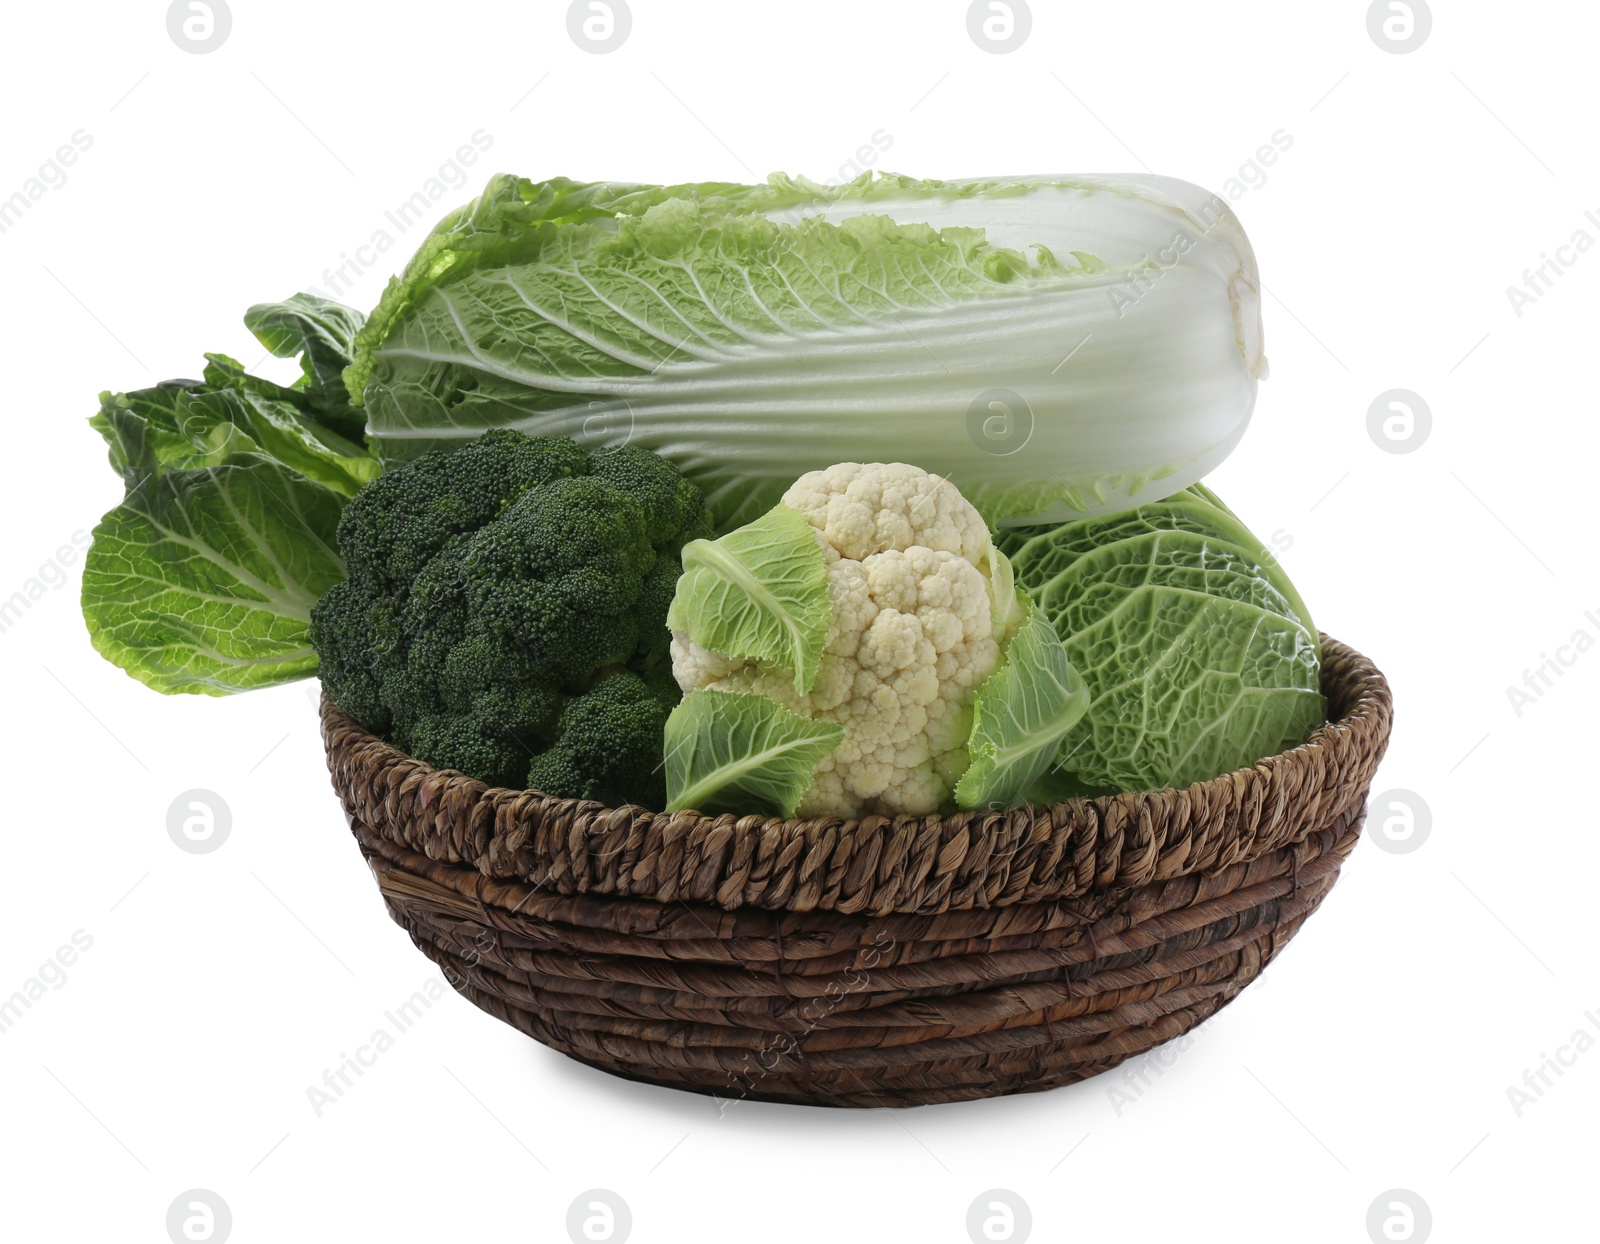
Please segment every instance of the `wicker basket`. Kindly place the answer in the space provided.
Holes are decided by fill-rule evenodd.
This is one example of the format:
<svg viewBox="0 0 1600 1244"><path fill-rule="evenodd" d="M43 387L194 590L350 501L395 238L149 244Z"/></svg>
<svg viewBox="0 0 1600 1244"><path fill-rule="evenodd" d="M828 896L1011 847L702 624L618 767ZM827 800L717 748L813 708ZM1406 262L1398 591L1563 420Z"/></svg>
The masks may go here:
<svg viewBox="0 0 1600 1244"><path fill-rule="evenodd" d="M1044 1089L1088 1077L1181 1034L1219 1009L1255 978L1327 894L1361 829L1368 789L1390 733L1391 697L1383 676L1361 655L1325 636L1324 686L1332 718L1305 745L1212 781L1172 790L952 817L783 820L615 808L498 788L420 763L362 730L325 699L321 717L334 784L392 915L462 994L490 1013L570 1057L622 1076L717 1095L835 1106L906 1106Z"/></svg>

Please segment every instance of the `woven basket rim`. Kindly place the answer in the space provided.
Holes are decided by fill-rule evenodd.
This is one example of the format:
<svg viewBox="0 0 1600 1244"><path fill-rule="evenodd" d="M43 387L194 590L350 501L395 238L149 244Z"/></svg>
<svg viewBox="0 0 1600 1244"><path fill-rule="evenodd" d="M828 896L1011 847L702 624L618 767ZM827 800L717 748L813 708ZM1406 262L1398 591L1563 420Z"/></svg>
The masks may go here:
<svg viewBox="0 0 1600 1244"><path fill-rule="evenodd" d="M366 731L322 694L321 718L331 771L347 812L391 841L437 860L474 865L487 877L512 878L565 894L597 892L673 901L864 913L921 912L1058 900L1099 888L1133 886L1246 861L1316 831L1345 809L1343 795L1364 790L1386 747L1392 723L1392 697L1385 676L1363 655L1324 634L1322 687L1331 715L1305 743L1227 774L1182 788L1073 799L1060 804L929 816L789 818L656 812L633 805L618 807L490 786L456 771L434 769Z"/></svg>

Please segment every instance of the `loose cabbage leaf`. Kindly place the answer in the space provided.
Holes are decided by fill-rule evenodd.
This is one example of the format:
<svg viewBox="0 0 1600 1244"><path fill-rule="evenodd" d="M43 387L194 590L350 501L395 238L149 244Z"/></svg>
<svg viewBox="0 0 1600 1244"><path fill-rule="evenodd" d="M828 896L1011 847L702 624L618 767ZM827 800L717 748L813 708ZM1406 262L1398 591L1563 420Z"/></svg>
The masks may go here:
<svg viewBox="0 0 1600 1244"><path fill-rule="evenodd" d="M1198 487L1124 514L1001 533L1000 542L1011 558L1017 582L1054 625L1090 694L1089 710L1063 741L1056 769L1035 787L1061 796L1092 791L1156 789L1210 779L1302 742L1324 719L1318 634L1292 585L1269 551L1208 490Z"/></svg>
<svg viewBox="0 0 1600 1244"><path fill-rule="evenodd" d="M1004 664L980 685L974 697L974 722L969 742L970 763L954 793L961 809L1001 809L1027 802L1034 786L1053 765L1064 737L1083 717L1091 701L1087 686L1071 665L1067 652L1049 619L1036 609L1032 610L1006 648Z"/></svg>
<svg viewBox="0 0 1600 1244"><path fill-rule="evenodd" d="M102 655L157 691L222 695L314 675L317 659L308 639L309 611L320 595L345 576L335 549L335 531L345 498L272 459L240 455L225 465L162 471L144 478L95 528L83 576L83 610L94 646Z"/></svg>
<svg viewBox="0 0 1600 1244"><path fill-rule="evenodd" d="M796 691L810 692L818 673L832 616L824 557L817 533L800 512L780 504L759 519L714 541L703 539L690 542L682 551L683 570L668 617L668 628L686 634L704 648L724 655L767 661L794 672Z"/></svg>
<svg viewBox="0 0 1600 1244"><path fill-rule="evenodd" d="M111 466L130 487L166 469L188 469L225 463L236 454L253 452L256 446L227 418L211 411L198 418L200 403L195 397L205 391L199 381L175 380L125 394L101 392L99 409L89 422L107 443Z"/></svg>
<svg viewBox="0 0 1600 1244"><path fill-rule="evenodd" d="M1263 367L1255 260L1238 222L1221 199L1174 179L1051 177L942 182L869 175L840 188L777 176L764 185L643 186L495 178L480 199L444 219L384 296L361 335L347 381L385 460L398 460L502 426L608 443L632 442L672 458L703 490L718 528L726 531L765 512L797 474L841 461L909 461L951 479L992 522L1014 523L1114 511L1171 494L1217 465L1243 434Z"/></svg>
<svg viewBox="0 0 1600 1244"><path fill-rule="evenodd" d="M664 739L668 810L694 809L704 813L762 814L791 817L810 784L817 764L842 742L845 732L838 724L807 719L764 696L702 689L686 696L668 717Z"/></svg>
<svg viewBox="0 0 1600 1244"><path fill-rule="evenodd" d="M336 384L341 339L347 346L362 321L359 313L305 295L283 303L254 306L246 319L272 349L292 353L296 341L309 353L301 380L288 387L251 375L226 355L209 355L204 380L178 380L127 393L105 393L91 423L107 442L111 464L127 484L126 498L96 527L83 579L83 611L95 647L132 676L163 692L229 693L306 677L317 669L308 631L310 608L325 590L344 577L334 535L343 504L382 469L373 454L334 428L349 418L348 400Z"/></svg>
<svg viewBox="0 0 1600 1244"><path fill-rule="evenodd" d="M205 382L173 381L125 394L102 393L100 412L90 421L108 441L113 467L131 484L154 472L222 465L243 455L272 458L348 498L378 474L382 467L371 453L315 422L289 401L274 399L253 388L229 383L226 366L209 365ZM239 364L219 355L210 357L234 368ZM247 378L262 387L271 383Z"/></svg>
<svg viewBox="0 0 1600 1244"><path fill-rule="evenodd" d="M351 402L342 375L354 356L355 339L366 320L359 311L302 291L280 302L256 304L245 312L244 323L270 353L283 358L301 357L302 375L292 389L304 395L305 401L319 422L357 444L363 443L365 414Z"/></svg>

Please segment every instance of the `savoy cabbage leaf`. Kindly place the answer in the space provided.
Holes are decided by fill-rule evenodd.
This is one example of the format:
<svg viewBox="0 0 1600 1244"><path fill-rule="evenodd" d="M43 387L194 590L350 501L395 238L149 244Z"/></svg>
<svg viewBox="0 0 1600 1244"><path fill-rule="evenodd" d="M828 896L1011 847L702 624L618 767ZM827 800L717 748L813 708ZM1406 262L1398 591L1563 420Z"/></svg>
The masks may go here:
<svg viewBox="0 0 1600 1244"><path fill-rule="evenodd" d="M1001 533L1000 543L1012 560L1016 580L1057 628L1072 665L1089 689L1089 709L1063 740L1055 771L1036 789L1035 798L1121 790L1149 790L1207 780L1303 742L1326 717L1320 682L1320 638L1295 590L1268 550L1206 488L1194 486L1164 501L1118 515Z"/></svg>

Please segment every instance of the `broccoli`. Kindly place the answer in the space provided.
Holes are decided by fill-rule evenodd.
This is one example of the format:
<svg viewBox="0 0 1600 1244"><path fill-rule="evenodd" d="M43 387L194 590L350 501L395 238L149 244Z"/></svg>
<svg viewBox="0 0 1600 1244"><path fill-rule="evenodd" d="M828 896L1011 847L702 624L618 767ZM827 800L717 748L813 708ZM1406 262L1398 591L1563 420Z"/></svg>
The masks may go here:
<svg viewBox="0 0 1600 1244"><path fill-rule="evenodd" d="M562 714L556 743L534 760L528 775L529 786L544 790L561 789L573 797L610 802L633 802L665 807L665 782L662 764L663 737L668 708L646 683L632 672L618 671L603 679L587 693L571 700ZM648 799L629 794L648 781Z"/></svg>
<svg viewBox="0 0 1600 1244"><path fill-rule="evenodd" d="M666 614L679 576L682 544L707 533L702 495L669 462L634 446L587 451L569 439L490 431L455 452L436 451L380 475L346 506L337 531L348 579L327 592L312 613L311 632L326 693L351 717L417 758L497 785L534 787L554 796L663 806L662 733L666 716L680 696L671 672Z"/></svg>

